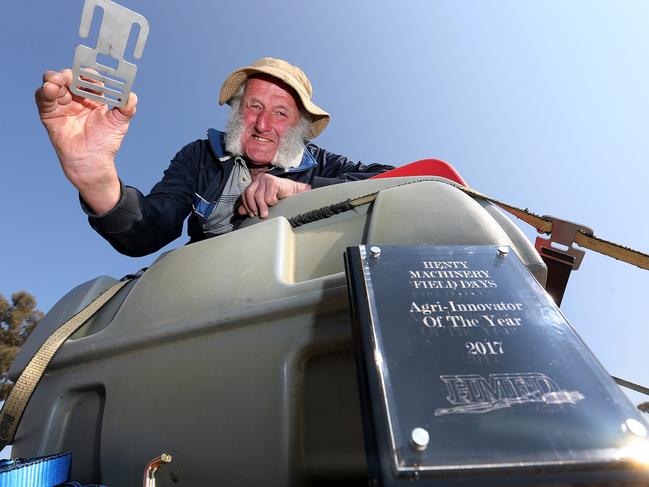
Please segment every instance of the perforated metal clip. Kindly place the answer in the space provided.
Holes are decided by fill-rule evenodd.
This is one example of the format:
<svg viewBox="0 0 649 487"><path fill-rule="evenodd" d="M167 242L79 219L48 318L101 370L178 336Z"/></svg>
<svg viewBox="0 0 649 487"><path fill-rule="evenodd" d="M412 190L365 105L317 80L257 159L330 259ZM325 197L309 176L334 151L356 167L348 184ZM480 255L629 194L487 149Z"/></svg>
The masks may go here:
<svg viewBox="0 0 649 487"><path fill-rule="evenodd" d="M586 226L544 214L541 218L552 222L552 230L549 238L536 237L535 247L540 254L544 254L542 248L551 250L557 253L573 257L572 270L577 270L582 262L585 252L573 246L577 232L580 231L589 236L593 236L593 230ZM545 252L546 257L552 258L552 256ZM560 259L565 262L565 259Z"/></svg>
<svg viewBox="0 0 649 487"><path fill-rule="evenodd" d="M96 47L92 48L81 44L76 47L73 66L73 78L70 90L75 94L114 107L124 106L128 99L137 69L136 65L125 60L126 50L130 34L136 23L140 28L133 52L133 58L140 59L145 45L149 30L148 20L141 15L109 0L85 0L79 33L82 38L88 37L93 16L99 7L104 11ZM109 56L110 60L104 62L116 61L116 67L110 67L98 61L98 55ZM101 82L103 86L92 82ZM93 90L96 94L85 90Z"/></svg>

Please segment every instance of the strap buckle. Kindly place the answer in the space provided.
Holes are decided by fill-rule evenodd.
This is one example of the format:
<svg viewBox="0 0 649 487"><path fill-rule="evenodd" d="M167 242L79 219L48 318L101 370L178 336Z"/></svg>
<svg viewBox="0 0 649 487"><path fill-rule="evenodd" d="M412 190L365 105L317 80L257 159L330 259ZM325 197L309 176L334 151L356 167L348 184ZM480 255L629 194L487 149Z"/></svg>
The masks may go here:
<svg viewBox="0 0 649 487"><path fill-rule="evenodd" d="M574 261L571 265L573 270L578 270L585 254L585 251L573 247L577 231L581 231L591 237L594 233L591 228L583 225L547 215L543 215L542 218L552 222L552 230L549 238L536 237L535 247L538 252L543 254L542 248L550 249L557 253L573 257ZM551 256L546 254L547 257L554 258ZM565 263L565 259L556 259L564 261Z"/></svg>

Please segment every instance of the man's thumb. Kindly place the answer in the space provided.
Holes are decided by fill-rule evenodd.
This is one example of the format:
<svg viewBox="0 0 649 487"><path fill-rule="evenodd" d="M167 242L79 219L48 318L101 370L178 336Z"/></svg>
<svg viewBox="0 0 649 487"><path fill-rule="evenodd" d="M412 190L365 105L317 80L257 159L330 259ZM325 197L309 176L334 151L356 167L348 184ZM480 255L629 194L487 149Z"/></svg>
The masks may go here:
<svg viewBox="0 0 649 487"><path fill-rule="evenodd" d="M137 95L133 92L131 92L127 101L125 105L121 107L116 107L113 111L115 116L117 120L123 122L127 122L135 115L136 111L136 107L138 100Z"/></svg>

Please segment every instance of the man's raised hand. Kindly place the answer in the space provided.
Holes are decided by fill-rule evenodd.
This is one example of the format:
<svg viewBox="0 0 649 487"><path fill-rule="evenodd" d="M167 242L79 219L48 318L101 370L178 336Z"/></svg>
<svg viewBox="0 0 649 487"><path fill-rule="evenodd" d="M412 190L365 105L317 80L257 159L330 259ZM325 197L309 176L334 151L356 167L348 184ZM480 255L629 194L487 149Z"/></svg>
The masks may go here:
<svg viewBox="0 0 649 487"><path fill-rule="evenodd" d="M72 70L66 69L59 72L49 71L44 74L43 83L36 91L35 96L40 118L47 131L66 176L79 191L83 199L95 213L102 214L114 207L120 197L120 185L114 162L115 156L128 129L129 123L136 111L137 97L132 92L125 106L109 110L107 106L72 94L69 89L72 78Z"/></svg>

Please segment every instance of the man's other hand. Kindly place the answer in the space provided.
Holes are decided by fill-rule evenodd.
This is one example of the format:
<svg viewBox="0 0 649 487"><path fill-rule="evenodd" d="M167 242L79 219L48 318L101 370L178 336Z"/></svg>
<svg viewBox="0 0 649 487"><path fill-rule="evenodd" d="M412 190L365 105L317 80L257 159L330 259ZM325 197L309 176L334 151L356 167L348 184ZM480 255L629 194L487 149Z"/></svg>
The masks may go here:
<svg viewBox="0 0 649 487"><path fill-rule="evenodd" d="M124 136L128 130L129 122L136 112L137 96L132 92L125 106L109 110L106 105L72 94L69 89L72 79L72 72L68 68L58 72L48 70L43 77L43 83L36 91L35 96L40 118L47 131L66 176L79 191L83 199L95 213L101 214L111 209L119 200L120 186L114 162L115 156L121 145Z"/></svg>
<svg viewBox="0 0 649 487"><path fill-rule="evenodd" d="M264 218L268 218L268 208L276 205L278 201L285 198L312 189L309 184L297 182L285 178L281 178L264 173L253 176L253 181L246 189L241 196L242 204L237 210L240 215L257 216Z"/></svg>

